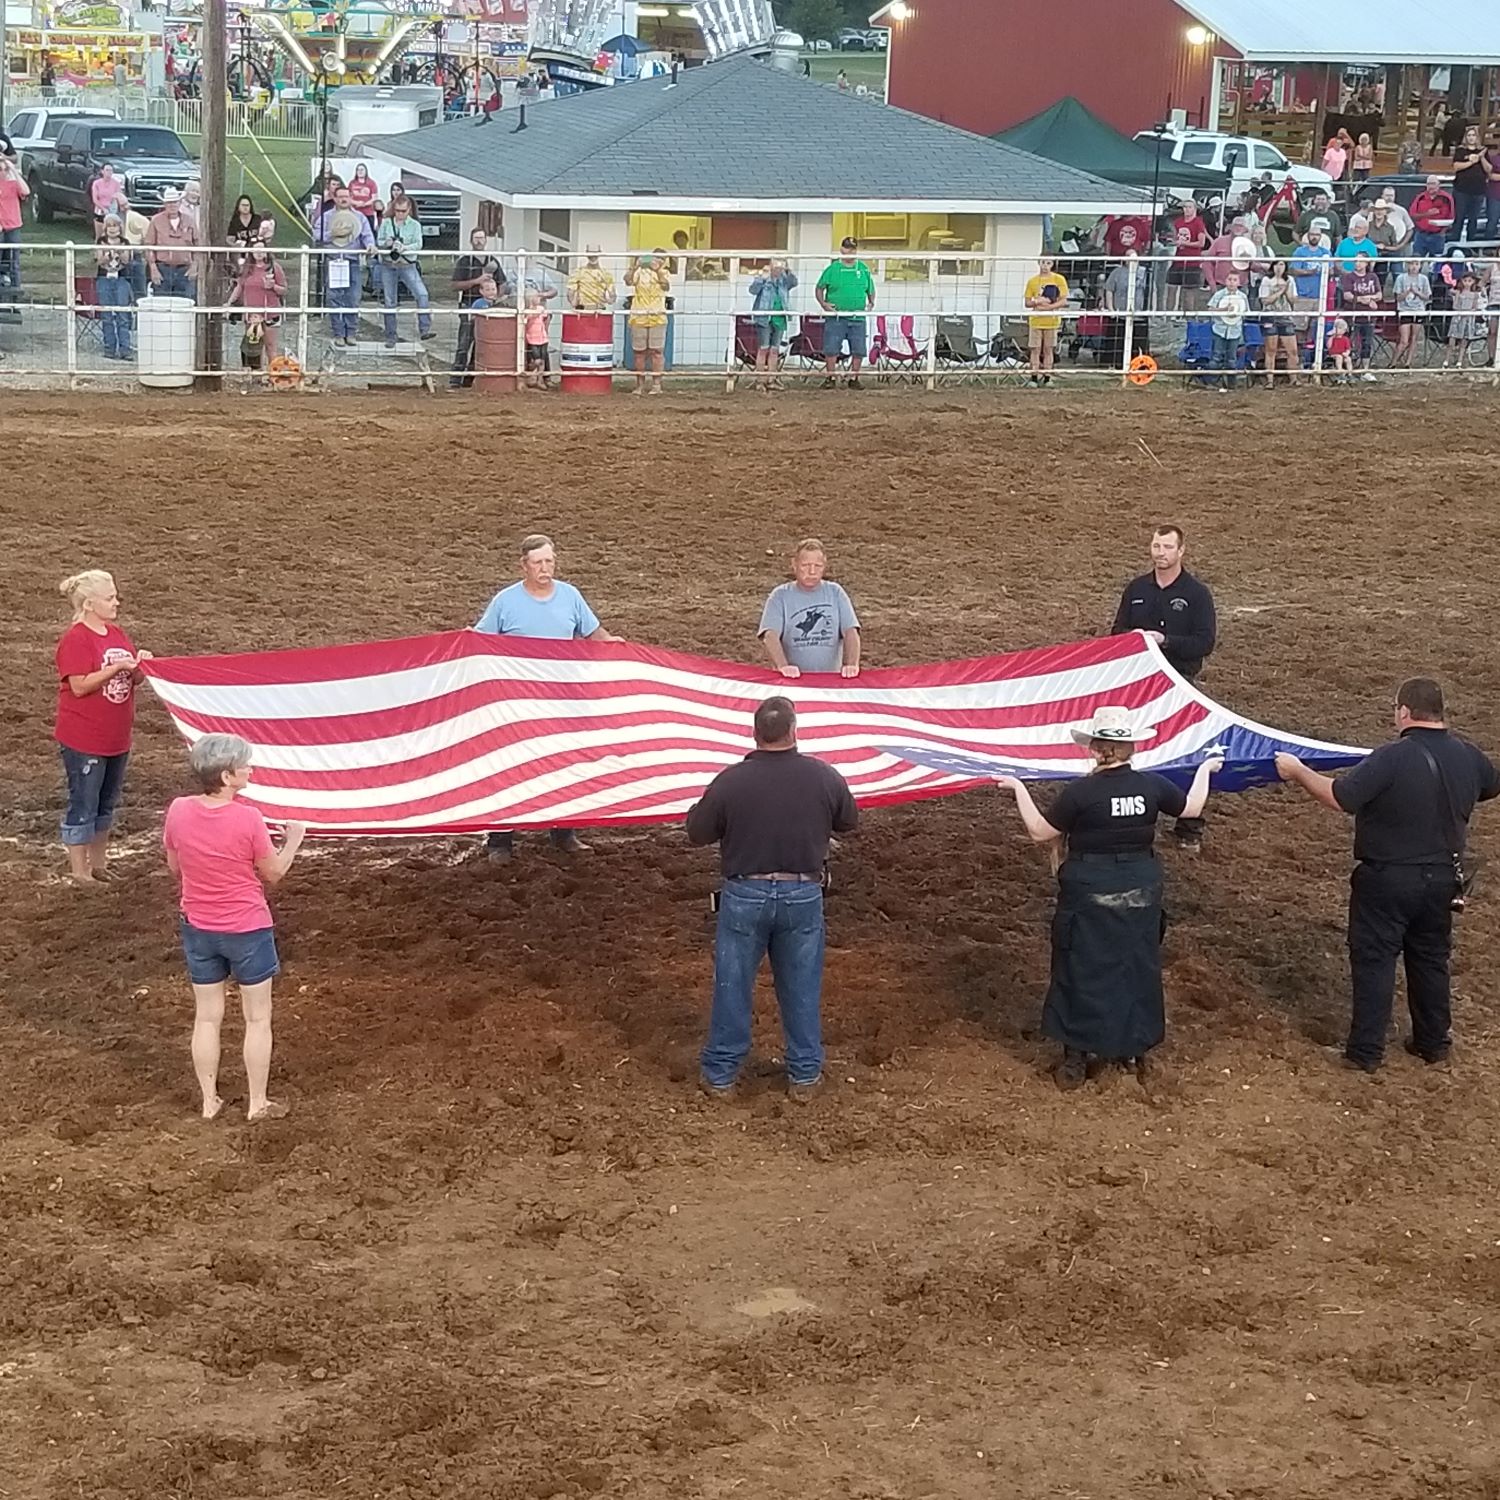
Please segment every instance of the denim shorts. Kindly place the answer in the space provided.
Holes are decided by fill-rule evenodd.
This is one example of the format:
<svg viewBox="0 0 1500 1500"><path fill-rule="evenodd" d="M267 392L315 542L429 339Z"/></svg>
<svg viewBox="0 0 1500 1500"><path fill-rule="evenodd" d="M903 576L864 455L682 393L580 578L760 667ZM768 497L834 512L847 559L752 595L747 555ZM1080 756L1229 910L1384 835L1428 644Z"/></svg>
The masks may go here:
<svg viewBox="0 0 1500 1500"><path fill-rule="evenodd" d="M768 317L757 317L753 320L756 332L758 349L778 348L786 341L786 324L778 326Z"/></svg>
<svg viewBox="0 0 1500 1500"><path fill-rule="evenodd" d="M245 932L230 933L207 931L194 926L184 917L180 917L181 940L191 983L198 985L220 984L231 976L242 986L259 984L273 978L281 969L272 927Z"/></svg>
<svg viewBox="0 0 1500 1500"><path fill-rule="evenodd" d="M823 329L823 351L826 356L838 357L847 341L850 358L864 358L867 352L867 327L865 317L860 315L827 316Z"/></svg>

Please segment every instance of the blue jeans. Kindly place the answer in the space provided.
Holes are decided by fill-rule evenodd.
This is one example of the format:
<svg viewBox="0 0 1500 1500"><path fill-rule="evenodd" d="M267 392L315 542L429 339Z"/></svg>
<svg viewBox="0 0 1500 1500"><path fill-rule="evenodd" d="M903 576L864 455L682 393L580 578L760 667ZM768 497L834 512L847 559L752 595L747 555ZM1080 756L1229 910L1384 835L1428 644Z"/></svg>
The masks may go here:
<svg viewBox="0 0 1500 1500"><path fill-rule="evenodd" d="M68 787L68 804L61 826L61 842L66 845L87 845L108 834L122 793L128 752L111 756L94 755L60 746Z"/></svg>
<svg viewBox="0 0 1500 1500"><path fill-rule="evenodd" d="M327 286L326 291L326 303L330 309L346 309L329 313L332 338L354 338L358 329L358 312L361 292L359 281L362 274L357 264L350 263L350 284L346 287Z"/></svg>
<svg viewBox="0 0 1500 1500"><path fill-rule="evenodd" d="M867 352L867 323L864 316L856 314L833 314L826 318L823 330L823 352L826 357L841 357L846 342L850 357L863 359Z"/></svg>
<svg viewBox="0 0 1500 1500"><path fill-rule="evenodd" d="M19 228L0 231L0 246L9 247L0 250L0 275L7 278L12 289L17 289L21 286L20 267L21 254L19 244L23 230Z"/></svg>
<svg viewBox="0 0 1500 1500"><path fill-rule="evenodd" d="M100 318L102 336L106 354L128 356L131 352L131 331L133 319L130 313L104 310L114 308L129 308L133 303L133 290L128 275L101 276L96 281L97 301L101 309Z"/></svg>
<svg viewBox="0 0 1500 1500"><path fill-rule="evenodd" d="M1483 238L1490 240L1500 238L1500 197L1486 195L1486 217Z"/></svg>
<svg viewBox="0 0 1500 1500"><path fill-rule="evenodd" d="M1241 340L1236 336L1227 337L1212 332L1212 351L1211 362L1213 370L1228 373L1220 375L1220 382L1232 387L1236 384L1235 370L1237 366Z"/></svg>
<svg viewBox="0 0 1500 1500"><path fill-rule="evenodd" d="M419 311L418 318L419 332L425 335L431 331L431 318L429 312L429 295L416 265L404 263L398 266L387 262L380 265L385 336L389 344L396 339L396 314L398 286L404 286L416 302Z"/></svg>
<svg viewBox="0 0 1500 1500"><path fill-rule="evenodd" d="M752 992L762 957L769 953L784 1036L788 1079L795 1084L817 1080L823 1067L820 1009L825 936L821 885L726 878L722 888L716 935L714 991L708 1036L701 1055L702 1076L714 1088L732 1085L751 1047Z"/></svg>
<svg viewBox="0 0 1500 1500"><path fill-rule="evenodd" d="M173 266L159 265L158 270L160 281L151 289L154 295L184 297L196 302L195 284L187 266Z"/></svg>
<svg viewBox="0 0 1500 1500"><path fill-rule="evenodd" d="M1455 221L1451 235L1455 241L1463 241L1472 238L1481 238L1486 214L1486 199L1484 194L1455 193Z"/></svg>
<svg viewBox="0 0 1500 1500"><path fill-rule="evenodd" d="M1445 236L1442 231L1419 230L1415 231L1411 248L1414 256L1422 259L1441 256L1446 248Z"/></svg>

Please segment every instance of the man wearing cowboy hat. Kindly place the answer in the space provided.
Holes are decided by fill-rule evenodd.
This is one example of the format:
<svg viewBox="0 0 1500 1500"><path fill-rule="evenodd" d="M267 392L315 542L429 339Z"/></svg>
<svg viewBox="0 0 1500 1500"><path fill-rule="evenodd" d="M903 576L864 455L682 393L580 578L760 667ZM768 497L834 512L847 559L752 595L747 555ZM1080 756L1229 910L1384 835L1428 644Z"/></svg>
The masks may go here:
<svg viewBox="0 0 1500 1500"><path fill-rule="evenodd" d="M145 237L147 270L152 293L164 296L177 296L196 301L195 249L201 242L196 223L190 213L184 211L179 191L171 186L162 190L162 208L151 220Z"/></svg>
<svg viewBox="0 0 1500 1500"><path fill-rule="evenodd" d="M1135 721L1127 707L1100 706L1087 725L1071 730L1072 739L1093 759L1088 773L1068 782L1043 814L1020 779L1001 776L997 784L1014 792L1019 813L1033 841L1045 843L1066 838L1066 856L1058 870L1058 903L1052 926L1051 978L1043 1013L1043 1031L1065 1048L1055 1075L1059 1088L1074 1089L1085 1081L1091 1059L1132 1064L1142 1073L1146 1054L1164 1039L1165 1020L1160 961L1162 874L1153 849L1158 816L1198 817L1206 803L1210 778L1224 763L1214 756L1199 763L1187 794L1160 774L1134 770L1131 761L1137 745L1154 737L1154 728Z"/></svg>

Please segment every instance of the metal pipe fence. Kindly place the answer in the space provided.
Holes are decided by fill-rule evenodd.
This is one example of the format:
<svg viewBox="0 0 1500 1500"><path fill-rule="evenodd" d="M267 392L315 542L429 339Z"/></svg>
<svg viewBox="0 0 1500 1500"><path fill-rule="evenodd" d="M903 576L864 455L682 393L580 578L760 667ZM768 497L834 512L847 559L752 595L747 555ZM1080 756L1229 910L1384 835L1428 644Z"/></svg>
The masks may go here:
<svg viewBox="0 0 1500 1500"><path fill-rule="evenodd" d="M637 257L529 250L469 252L503 277L495 306L475 312L459 305L453 251L352 252L320 247L272 253L272 280L260 269L232 296L247 257L243 246L193 250L185 267L149 266L150 246L102 255L95 244L0 243L0 382L14 386L171 385L175 378L207 375L264 385L274 358L290 357L277 382L329 389L360 384L479 384L487 390L527 382L527 341L533 349L531 380L555 385L559 376L658 384L647 347L660 346L661 380L759 386L860 382L934 388L960 384L1144 385L1184 381L1210 385L1500 376L1500 264L1481 263L1482 286L1452 285L1455 260L1424 261L1428 295L1394 305L1396 266L1388 263L1376 304L1348 300L1339 262L1325 258L1297 282L1289 305L1262 306L1258 274L1243 307L1210 307L1218 283L1249 272L1226 261L1059 256L1057 301L1049 301L1035 259L959 253L868 255L874 301L863 311L825 307L815 293L829 256L780 256L795 282L767 285L767 252L658 252L651 269L665 271L668 308L653 334L632 302ZM212 307L199 301L211 261L226 294ZM226 358L218 369L206 367L209 325L217 326ZM177 333L162 334L170 310ZM575 309L574 298L603 305Z"/></svg>

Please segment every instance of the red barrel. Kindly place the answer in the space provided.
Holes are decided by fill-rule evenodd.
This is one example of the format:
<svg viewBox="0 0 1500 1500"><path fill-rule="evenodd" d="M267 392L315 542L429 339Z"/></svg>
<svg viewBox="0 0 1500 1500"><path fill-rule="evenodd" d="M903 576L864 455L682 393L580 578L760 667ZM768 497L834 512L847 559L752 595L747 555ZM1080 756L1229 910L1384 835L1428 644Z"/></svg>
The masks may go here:
<svg viewBox="0 0 1500 1500"><path fill-rule="evenodd" d="M515 393L519 383L516 373L517 359L517 320L513 314L481 311L473 315L475 339L474 389L488 394Z"/></svg>
<svg viewBox="0 0 1500 1500"><path fill-rule="evenodd" d="M561 364L563 392L577 394L609 394L613 385L614 350L613 315L609 312L575 312L565 313L562 324Z"/></svg>

